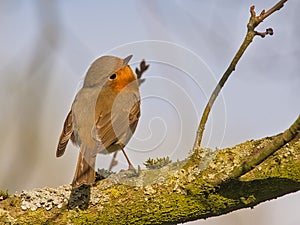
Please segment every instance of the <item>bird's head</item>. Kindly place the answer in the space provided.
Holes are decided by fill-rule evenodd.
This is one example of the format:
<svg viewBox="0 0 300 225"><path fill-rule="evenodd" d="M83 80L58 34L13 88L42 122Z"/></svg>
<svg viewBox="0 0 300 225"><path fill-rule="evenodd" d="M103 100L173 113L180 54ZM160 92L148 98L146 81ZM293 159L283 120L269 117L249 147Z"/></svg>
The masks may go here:
<svg viewBox="0 0 300 225"><path fill-rule="evenodd" d="M123 89L127 85L136 79L136 78L128 63L132 57L132 54L123 59L118 57L112 56L103 56L97 59L93 62L88 70L86 77L85 76L83 87L92 87L97 86L110 85L114 90L119 91Z"/></svg>

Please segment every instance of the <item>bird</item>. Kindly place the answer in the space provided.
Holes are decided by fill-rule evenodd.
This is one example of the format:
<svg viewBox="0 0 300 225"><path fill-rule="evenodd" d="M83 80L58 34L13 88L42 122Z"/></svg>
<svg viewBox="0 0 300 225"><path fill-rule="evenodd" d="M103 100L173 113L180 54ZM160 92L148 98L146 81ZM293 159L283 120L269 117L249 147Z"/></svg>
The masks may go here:
<svg viewBox="0 0 300 225"><path fill-rule="evenodd" d="M83 81L83 85L76 95L69 112L65 120L56 151L56 157L61 157L64 153L69 140L75 145L80 148L74 177L71 183L72 187L78 187L84 184L91 185L95 182L95 169L96 155L99 153L106 154L122 150L131 169L133 167L124 150L124 148L131 138L137 126L140 116L140 102L139 83L137 79L148 67L143 60L141 64L141 70L136 69L137 77L133 72L131 68L128 64L133 55L130 55L123 59L115 56L107 55L95 60L90 66Z"/></svg>

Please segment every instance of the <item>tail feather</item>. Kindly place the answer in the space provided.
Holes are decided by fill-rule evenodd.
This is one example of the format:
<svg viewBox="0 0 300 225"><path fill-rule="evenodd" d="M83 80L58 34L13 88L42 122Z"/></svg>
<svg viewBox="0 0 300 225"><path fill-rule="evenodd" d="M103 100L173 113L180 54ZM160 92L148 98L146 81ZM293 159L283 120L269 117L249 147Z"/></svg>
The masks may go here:
<svg viewBox="0 0 300 225"><path fill-rule="evenodd" d="M96 156L94 156L87 154L86 158L85 156L84 158L83 155L81 151L79 153L76 169L74 177L72 182L72 186L74 187L78 187L82 185L83 184L88 184L92 185L95 181L95 172L94 167L95 169Z"/></svg>

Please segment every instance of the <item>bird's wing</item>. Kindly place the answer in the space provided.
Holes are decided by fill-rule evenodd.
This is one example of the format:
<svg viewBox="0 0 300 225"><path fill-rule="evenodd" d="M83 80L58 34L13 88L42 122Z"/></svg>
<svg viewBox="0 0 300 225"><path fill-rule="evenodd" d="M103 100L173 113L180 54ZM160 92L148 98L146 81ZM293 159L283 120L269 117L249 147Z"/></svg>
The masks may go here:
<svg viewBox="0 0 300 225"><path fill-rule="evenodd" d="M140 101L137 101L133 106L130 111L129 116L129 122L130 128L132 133L134 133L135 130L137 126L139 118L140 118Z"/></svg>
<svg viewBox="0 0 300 225"><path fill-rule="evenodd" d="M56 152L56 157L59 157L63 155L65 151L67 144L69 140L70 139L73 132L72 117L72 110L70 110L64 123L63 129L61 134L59 140Z"/></svg>
<svg viewBox="0 0 300 225"><path fill-rule="evenodd" d="M123 104L123 108L118 109L114 109L113 112L104 114L105 113L101 112L93 128L92 135L95 141L101 143L105 149L109 149L110 146L116 144L120 146L120 147L124 147L127 143L131 137L136 128L140 115L140 103L141 102L137 101L132 104L129 103L133 102L133 98L128 100L128 104Z"/></svg>
<svg viewBox="0 0 300 225"><path fill-rule="evenodd" d="M111 115L112 114L108 113L101 112L92 130L92 136L96 142L98 147L98 151L100 152L104 150L109 148L109 146L117 142L118 138L117 138L112 125L111 120Z"/></svg>

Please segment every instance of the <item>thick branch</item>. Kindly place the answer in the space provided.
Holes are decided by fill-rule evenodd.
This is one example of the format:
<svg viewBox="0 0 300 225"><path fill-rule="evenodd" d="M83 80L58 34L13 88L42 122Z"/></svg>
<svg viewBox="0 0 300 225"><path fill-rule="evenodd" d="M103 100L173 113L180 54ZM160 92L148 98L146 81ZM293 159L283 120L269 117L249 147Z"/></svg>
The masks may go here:
<svg viewBox="0 0 300 225"><path fill-rule="evenodd" d="M193 158L171 164L159 169L139 170L138 176L128 172L119 173L97 183L97 186L91 188L89 209L84 210L70 209L65 205L55 205L53 201L70 195L70 186L64 186L57 189L39 189L27 192L17 196L10 197L0 202L0 221L14 221L18 224L156 224L173 224L220 215L242 208L252 207L264 201L276 198L285 194L300 190L300 152L299 117L294 124L282 134L257 140L247 141L234 147L221 150L214 152L202 149L202 164L190 164ZM273 148L277 148L275 153L263 158L260 163L249 168L248 172L236 173L236 168L243 168L245 164L256 160L257 152L266 151ZM39 208L28 209L24 211L20 208L22 203L32 201L35 205L37 200L47 202ZM48 199L43 199L46 192ZM52 207L46 208L50 202ZM35 200L33 196L38 196ZM187 163L191 166L186 167Z"/></svg>

